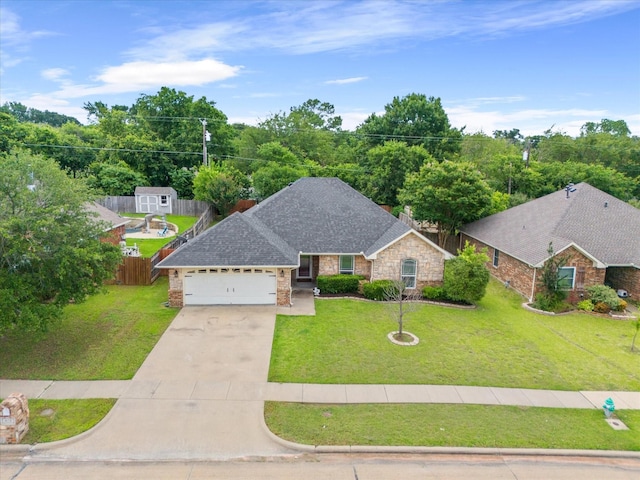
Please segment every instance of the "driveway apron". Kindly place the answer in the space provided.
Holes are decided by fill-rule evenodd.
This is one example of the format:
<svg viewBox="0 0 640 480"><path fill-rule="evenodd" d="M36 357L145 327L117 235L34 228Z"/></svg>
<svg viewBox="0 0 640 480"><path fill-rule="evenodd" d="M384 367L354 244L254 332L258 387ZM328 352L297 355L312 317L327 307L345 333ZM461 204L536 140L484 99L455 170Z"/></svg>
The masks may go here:
<svg viewBox="0 0 640 480"><path fill-rule="evenodd" d="M181 310L134 377L126 391L103 422L80 440L33 448L33 459L40 457L68 459L125 460L226 459L292 453L269 438L264 426L263 415L263 399L266 386L275 321L275 307L249 306L217 306L213 307L186 307Z"/></svg>

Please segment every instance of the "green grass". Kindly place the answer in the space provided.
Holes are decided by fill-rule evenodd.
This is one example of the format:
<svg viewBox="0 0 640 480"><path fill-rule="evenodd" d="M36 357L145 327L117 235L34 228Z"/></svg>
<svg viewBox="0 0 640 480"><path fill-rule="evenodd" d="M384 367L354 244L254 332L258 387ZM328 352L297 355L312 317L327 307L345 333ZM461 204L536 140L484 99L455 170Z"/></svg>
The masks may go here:
<svg viewBox="0 0 640 480"><path fill-rule="evenodd" d="M0 338L0 378L11 379L93 380L102 379L131 379L178 311L163 305L167 300L167 278L161 277L151 286L108 286L105 293L90 297L85 303L67 306L59 324L53 325L47 334L36 334L15 332Z"/></svg>
<svg viewBox="0 0 640 480"><path fill-rule="evenodd" d="M136 244L139 248L140 253L142 257L151 257L165 245L174 239L175 235L171 237L161 237L149 239L131 238L126 238L127 247ZM190 216L166 215L167 221L176 225L177 225L179 234L187 230L197 222L198 217ZM121 216L135 218L144 218L145 214L127 213L123 213Z"/></svg>
<svg viewBox="0 0 640 480"><path fill-rule="evenodd" d="M385 336L397 327L383 304L344 299L316 300L316 317L296 317L278 316L271 360L269 380L275 382L393 384L443 384L569 390L640 390L640 352L630 353L631 340L634 331L630 321L579 313L561 316L544 316L522 309L522 298L492 280L487 295L474 311L425 304L405 321L404 328L420 338L420 343L412 348L393 345Z"/></svg>
<svg viewBox="0 0 640 480"><path fill-rule="evenodd" d="M617 416L629 427L629 431L615 431L605 422L603 413L598 410L540 408L526 407L423 404L395 405L364 404L352 405L318 405L265 402L265 420L271 431L286 440L309 445L360 445L492 447L628 450L640 451L640 411L617 411Z"/></svg>
<svg viewBox="0 0 640 480"><path fill-rule="evenodd" d="M77 435L93 427L108 413L115 403L116 399L97 399L55 400L33 399L29 401L30 418L29 425L29 431L22 440L21 444L31 444L57 441ZM52 410L45 416L41 415L48 410Z"/></svg>

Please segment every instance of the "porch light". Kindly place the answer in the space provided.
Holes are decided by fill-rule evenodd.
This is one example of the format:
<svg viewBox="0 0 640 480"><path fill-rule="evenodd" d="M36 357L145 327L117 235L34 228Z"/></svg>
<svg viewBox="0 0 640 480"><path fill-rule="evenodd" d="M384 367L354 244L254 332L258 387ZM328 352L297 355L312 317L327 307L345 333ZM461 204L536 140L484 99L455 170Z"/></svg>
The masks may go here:
<svg viewBox="0 0 640 480"><path fill-rule="evenodd" d="M175 269L173 274L174 278L177 278L179 275L178 271L176 270Z"/></svg>
<svg viewBox="0 0 640 480"><path fill-rule="evenodd" d="M285 276L284 271L282 268L280 271L280 277L283 278Z"/></svg>

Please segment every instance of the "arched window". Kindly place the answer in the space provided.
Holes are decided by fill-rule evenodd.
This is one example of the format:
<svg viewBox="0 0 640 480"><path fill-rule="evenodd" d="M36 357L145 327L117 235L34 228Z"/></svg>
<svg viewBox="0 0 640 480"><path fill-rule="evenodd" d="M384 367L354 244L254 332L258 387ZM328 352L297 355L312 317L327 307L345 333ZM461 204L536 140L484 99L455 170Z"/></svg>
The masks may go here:
<svg viewBox="0 0 640 480"><path fill-rule="evenodd" d="M405 283L406 287L411 289L416 288L417 262L416 260L412 259L405 259L402 261L401 272L401 280Z"/></svg>

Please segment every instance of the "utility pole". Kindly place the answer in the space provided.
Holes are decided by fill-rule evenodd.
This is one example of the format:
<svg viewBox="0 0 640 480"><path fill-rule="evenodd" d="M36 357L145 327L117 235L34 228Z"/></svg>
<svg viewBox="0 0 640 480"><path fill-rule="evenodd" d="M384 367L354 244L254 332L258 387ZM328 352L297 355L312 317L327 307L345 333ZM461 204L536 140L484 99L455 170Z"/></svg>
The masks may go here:
<svg viewBox="0 0 640 480"><path fill-rule="evenodd" d="M203 166L208 166L207 145L206 143L209 138L209 132L207 132L206 127L207 123L206 119L200 119L203 129L203 139L202 143L203 155Z"/></svg>

